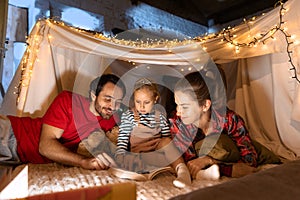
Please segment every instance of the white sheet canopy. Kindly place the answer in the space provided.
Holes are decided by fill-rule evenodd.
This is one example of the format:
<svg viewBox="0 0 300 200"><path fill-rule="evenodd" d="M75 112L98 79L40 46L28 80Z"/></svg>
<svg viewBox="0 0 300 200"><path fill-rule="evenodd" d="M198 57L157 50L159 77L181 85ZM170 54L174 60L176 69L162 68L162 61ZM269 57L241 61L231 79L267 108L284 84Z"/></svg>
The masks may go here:
<svg viewBox="0 0 300 200"><path fill-rule="evenodd" d="M28 38L28 48L3 101L0 112L4 114L35 117L42 116L56 95L63 90L68 90L87 95L89 83L93 78L105 72L110 71L126 79L126 83L133 83L137 77L144 76L161 77L156 79L157 82L163 82L163 76L179 77L189 72L189 67L193 66L199 69L211 59L225 71L228 87L227 96L228 106L243 116L253 137L264 144L282 157L292 159L300 155L300 96L299 81L290 77L295 76L294 70L288 70L294 65L299 72L299 62L300 54L299 50L300 30L300 1L290 0L283 5L283 10L280 6L254 20L230 29L233 38L232 43L222 40L224 34L180 41L168 40L159 41L153 40L148 42L122 40L113 38L108 38L94 32L84 31L50 20L42 20L38 22ZM238 45L259 39L264 33L274 34L265 41L257 41L256 44L246 46ZM274 33L270 30L276 26L281 28Z"/></svg>

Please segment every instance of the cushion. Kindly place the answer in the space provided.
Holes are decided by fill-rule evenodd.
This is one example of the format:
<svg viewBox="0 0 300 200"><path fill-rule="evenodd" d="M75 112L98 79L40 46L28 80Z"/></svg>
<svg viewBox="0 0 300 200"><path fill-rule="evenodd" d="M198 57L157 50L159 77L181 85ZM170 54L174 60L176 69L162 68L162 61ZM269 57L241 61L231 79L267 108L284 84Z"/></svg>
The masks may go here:
<svg viewBox="0 0 300 200"><path fill-rule="evenodd" d="M235 162L239 161L240 157L240 153L236 145L233 141L229 136L225 134L221 134L219 137L218 134L214 134L208 136L204 139L196 143L195 146L196 152L198 153L199 157L202 156L207 155L217 160L224 162ZM253 146L254 146L256 150L258 155L258 159L257 161L258 165L267 164L277 164L281 163L281 162L280 158L267 148L258 142L252 139Z"/></svg>
<svg viewBox="0 0 300 200"><path fill-rule="evenodd" d="M207 155L217 160L224 162L236 162L240 159L240 155L239 151L237 147L233 141L228 135L224 134L215 134L207 136L202 140L196 143L195 146L196 152L198 153L199 157L206 155Z"/></svg>
<svg viewBox="0 0 300 200"><path fill-rule="evenodd" d="M257 161L258 165L265 164L280 164L281 162L280 158L274 154L274 153L264 146L258 142L252 139L252 142L256 150L258 155L258 159Z"/></svg>

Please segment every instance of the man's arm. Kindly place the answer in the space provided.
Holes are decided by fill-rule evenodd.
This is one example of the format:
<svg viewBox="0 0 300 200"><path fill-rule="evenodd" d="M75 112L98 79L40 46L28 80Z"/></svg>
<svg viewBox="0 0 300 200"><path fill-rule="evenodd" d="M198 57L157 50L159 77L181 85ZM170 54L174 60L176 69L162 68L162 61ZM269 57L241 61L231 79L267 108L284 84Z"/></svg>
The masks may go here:
<svg viewBox="0 0 300 200"><path fill-rule="evenodd" d="M40 139L39 146L39 150L40 154L56 162L68 165L81 167L87 169L107 169L110 164L109 159L107 159L106 155L99 155L98 158L87 158L79 154L73 152L61 144L58 140L61 136L63 132L63 130L56 127L45 124L43 124Z"/></svg>

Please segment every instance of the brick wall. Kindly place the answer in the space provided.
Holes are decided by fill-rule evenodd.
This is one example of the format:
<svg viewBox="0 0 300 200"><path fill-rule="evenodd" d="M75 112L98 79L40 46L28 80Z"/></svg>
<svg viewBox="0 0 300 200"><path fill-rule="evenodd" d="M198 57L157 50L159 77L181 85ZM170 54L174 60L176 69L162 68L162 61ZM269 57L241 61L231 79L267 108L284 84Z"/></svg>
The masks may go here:
<svg viewBox="0 0 300 200"><path fill-rule="evenodd" d="M60 20L65 11L69 8L76 8L86 12L90 17L83 18L83 23L92 24L94 26L87 29L99 31L112 36L117 32L141 28L155 30L158 38L161 35L179 38L179 39L197 36L207 32L207 27L191 22L150 6L146 4L138 2L134 5L132 4L130 0L21 0L9 0L9 4L19 7L23 7L28 9L28 31L29 33L38 19L52 17ZM13 45L14 41L10 39L7 43L12 44L7 46L8 49L6 53L5 64L3 71L5 91L6 90L13 76L15 70L12 66L17 66L16 59L14 53ZM77 16L73 18L69 18L66 22L77 26L75 22L81 16ZM9 23L7 29L12 30L12 24Z"/></svg>

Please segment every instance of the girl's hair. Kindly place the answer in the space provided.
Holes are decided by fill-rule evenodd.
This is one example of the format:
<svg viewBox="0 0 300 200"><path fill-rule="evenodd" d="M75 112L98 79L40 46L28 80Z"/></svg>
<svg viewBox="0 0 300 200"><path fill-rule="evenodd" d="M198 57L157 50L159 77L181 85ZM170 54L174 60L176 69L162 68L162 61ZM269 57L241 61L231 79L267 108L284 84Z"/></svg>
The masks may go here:
<svg viewBox="0 0 300 200"><path fill-rule="evenodd" d="M179 91L181 91L186 94L189 94L192 98L197 99L199 106L205 105L204 104L206 99L207 100L211 100L209 90L203 78L199 72L193 72L191 73L186 75L176 83L174 90L174 92Z"/></svg>
<svg viewBox="0 0 300 200"><path fill-rule="evenodd" d="M104 74L94 79L90 84L90 89L89 96L91 100L90 92L94 92L97 97L101 91L106 83L110 82L120 87L123 92L123 96L121 97L124 97L126 93L126 88L123 82L118 76L111 74Z"/></svg>
<svg viewBox="0 0 300 200"><path fill-rule="evenodd" d="M134 86L133 93L132 97L131 95L131 101L130 106L131 108L134 104L133 97L134 99L134 93L139 90L142 89L146 88L147 89L153 94L153 98L158 100L160 98L160 94L159 93L157 84L152 81L152 80L146 78L142 78L138 80L137 80Z"/></svg>

